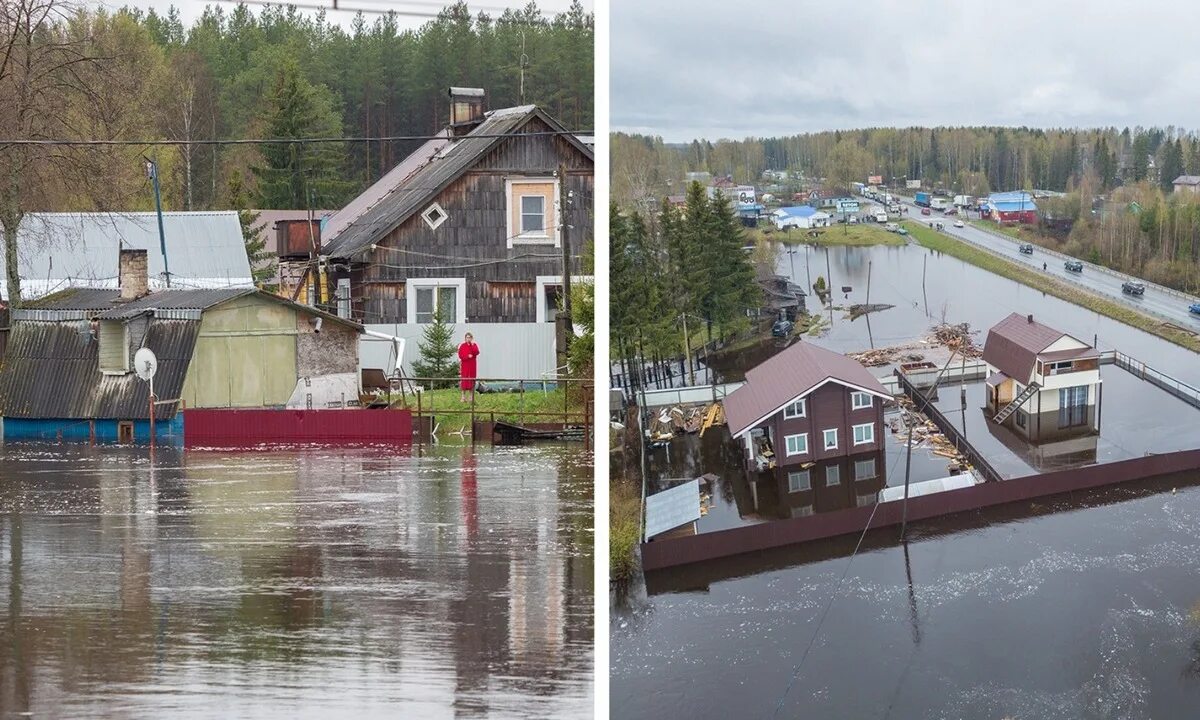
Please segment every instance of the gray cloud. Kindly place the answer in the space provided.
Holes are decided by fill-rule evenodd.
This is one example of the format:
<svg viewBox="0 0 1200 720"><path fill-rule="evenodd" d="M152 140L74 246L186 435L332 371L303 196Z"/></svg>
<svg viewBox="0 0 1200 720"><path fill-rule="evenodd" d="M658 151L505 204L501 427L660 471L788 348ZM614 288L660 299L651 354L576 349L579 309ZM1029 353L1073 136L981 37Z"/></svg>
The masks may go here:
<svg viewBox="0 0 1200 720"><path fill-rule="evenodd" d="M944 0L864 0L848 3L802 1L745 6L711 0L676 2L612 0L611 7L611 128L656 134L673 141L707 138L783 135L815 130L907 125L1158 126L1200 127L1200 60L1190 51L1200 19L1200 5L1153 0L1133 5L1103 0L1012 1L1001 4Z"/></svg>

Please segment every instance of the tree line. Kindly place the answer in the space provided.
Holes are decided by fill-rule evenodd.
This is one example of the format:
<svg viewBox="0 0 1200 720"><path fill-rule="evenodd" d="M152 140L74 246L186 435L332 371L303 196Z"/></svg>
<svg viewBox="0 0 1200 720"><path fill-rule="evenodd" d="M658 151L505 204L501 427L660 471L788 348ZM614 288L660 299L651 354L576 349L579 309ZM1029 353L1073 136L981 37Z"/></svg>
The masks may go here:
<svg viewBox="0 0 1200 720"><path fill-rule="evenodd" d="M670 193L688 171L704 171L741 182L756 182L766 170L787 170L812 178L851 178L863 181L869 175L882 175L888 183L920 179L924 186L975 195L1018 189L1072 190L1086 181L1100 192L1147 180L1168 191L1178 174L1200 174L1200 134L1173 127L1130 128L1056 129L993 127L881 128L807 133L784 137L711 140L698 139L682 144L666 144L661 138L617 133L612 136L613 196L625 204L643 193L653 196Z"/></svg>
<svg viewBox="0 0 1200 720"><path fill-rule="evenodd" d="M648 364L692 354L684 349L697 347L705 341L725 338L747 326L747 311L758 308L762 297L750 258L744 250L745 233L727 199L719 193L710 199L699 182L687 187L685 207L679 208L665 199L649 214L612 205L610 219L610 332L613 353L624 377L638 377Z"/></svg>
<svg viewBox="0 0 1200 720"><path fill-rule="evenodd" d="M448 122L448 86L485 87L490 108L537 103L572 129L590 130L593 120L593 16L578 3L549 19L533 3L497 16L471 14L465 2L451 4L418 30L401 29L392 14L369 21L360 13L346 31L321 13L305 14L294 7L269 6L256 13L244 6L210 6L186 28L174 7L164 13L128 8L112 11L66 0L0 0L0 140L179 140L178 146L0 145L0 218L8 251L15 247L15 230L27 211L152 210L143 158L157 160L165 209L337 209L419 146L421 140L258 145L182 143L186 141L316 137L333 138L431 135ZM16 281L16 262L8 262L10 296Z"/></svg>

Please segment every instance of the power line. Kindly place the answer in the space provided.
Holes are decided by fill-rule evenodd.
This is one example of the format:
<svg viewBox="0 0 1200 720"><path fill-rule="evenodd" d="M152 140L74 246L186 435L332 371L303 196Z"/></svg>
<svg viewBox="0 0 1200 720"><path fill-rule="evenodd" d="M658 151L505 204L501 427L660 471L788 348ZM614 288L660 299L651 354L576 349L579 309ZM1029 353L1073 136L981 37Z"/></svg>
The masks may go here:
<svg viewBox="0 0 1200 720"><path fill-rule="evenodd" d="M591 130L554 130L523 133L470 134L457 138L448 138L445 134L368 137L327 137L297 138L202 140L191 139L117 140L53 140L31 139L0 140L0 147L9 145L28 146L187 146L281 144L364 142L422 141L437 140L447 140L451 142L469 139L496 139L518 137L558 136L569 135L595 135Z"/></svg>
<svg viewBox="0 0 1200 720"><path fill-rule="evenodd" d="M435 7L439 10L401 9L373 7L344 7L339 0L330 0L330 4L294 2L271 2L267 0L221 0L233 4L241 4L265 7L294 7L298 9L402 16L434 19L439 17L444 6L437 2L401 1L401 5ZM522 9L497 6L477 6L469 10L504 12L511 9L517 11ZM548 13L540 12L544 17Z"/></svg>

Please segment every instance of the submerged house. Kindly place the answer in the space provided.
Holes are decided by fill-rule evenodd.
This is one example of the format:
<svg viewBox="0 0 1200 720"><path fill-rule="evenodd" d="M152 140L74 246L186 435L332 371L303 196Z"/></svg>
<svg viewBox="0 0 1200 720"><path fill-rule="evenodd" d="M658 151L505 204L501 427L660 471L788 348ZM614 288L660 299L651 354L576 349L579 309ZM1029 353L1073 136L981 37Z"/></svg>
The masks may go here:
<svg viewBox="0 0 1200 720"><path fill-rule="evenodd" d="M413 349L437 311L455 326L456 343L469 330L483 350L479 373L484 377L534 378L556 372L555 320L562 296L565 235L573 281L580 282L580 255L592 237L593 150L542 109L530 105L487 111L484 91L467 88L450 89L450 122L442 131L324 223L321 254L328 262L331 290L338 299L339 313L365 324L371 330L406 339ZM374 350L367 349L364 364L375 366ZM404 356L405 369L410 370L415 351Z"/></svg>
<svg viewBox="0 0 1200 720"><path fill-rule="evenodd" d="M746 383L728 396L723 405L731 434L744 445L748 467L753 471L770 470L794 497L779 504L794 508L814 508L820 495L831 503L857 496L859 486L869 486L872 501L884 475L883 405L893 397L865 367L849 357L799 341L746 373ZM851 486L844 490L833 489L845 483ZM793 510L794 514L808 514L803 510Z"/></svg>
<svg viewBox="0 0 1200 720"><path fill-rule="evenodd" d="M1028 441L1039 443L1099 433L1102 388L1099 367L1099 353L1095 348L1072 336L1035 321L1032 315L1024 316L1013 313L989 330L982 357L988 367L986 411L996 424L1003 424Z"/></svg>
<svg viewBox="0 0 1200 720"><path fill-rule="evenodd" d="M333 379L344 383L357 401L358 341L362 328L355 323L251 288L149 290L146 250L123 250L120 254L120 277L118 289L70 288L13 309L7 356L0 372L0 412L5 440L53 438L128 442L148 439L149 386L134 373L131 360L138 348L151 348L159 361L154 383L155 397L163 401L155 411L157 437L181 436L184 408L270 408L287 406L302 384Z"/></svg>
<svg viewBox="0 0 1200 720"><path fill-rule="evenodd" d="M147 251L149 289L166 288L166 272L169 268L173 288L199 288L254 287L238 214L234 211L207 211L202 212L164 212L162 222L168 261L164 264L157 215L153 212L28 213L18 227L18 253L23 299L35 298L70 287L82 287L115 289L118 285L118 255L123 248ZM7 286L0 282L0 295L7 299ZM0 252L0 271L5 265L4 254Z"/></svg>

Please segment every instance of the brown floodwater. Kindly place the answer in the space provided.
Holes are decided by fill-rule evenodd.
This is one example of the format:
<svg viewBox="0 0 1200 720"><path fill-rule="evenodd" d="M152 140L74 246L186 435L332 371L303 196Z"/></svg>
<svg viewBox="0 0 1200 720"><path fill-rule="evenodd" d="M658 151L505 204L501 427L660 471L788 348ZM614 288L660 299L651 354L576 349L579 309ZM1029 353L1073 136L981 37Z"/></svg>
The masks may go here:
<svg viewBox="0 0 1200 720"><path fill-rule="evenodd" d="M591 455L576 444L505 448L442 445L408 449L306 449L269 452L180 452L161 448L153 465L143 448L11 444L0 448L0 585L8 609L0 618L0 717L504 717L591 717L593 700L593 488Z"/></svg>

